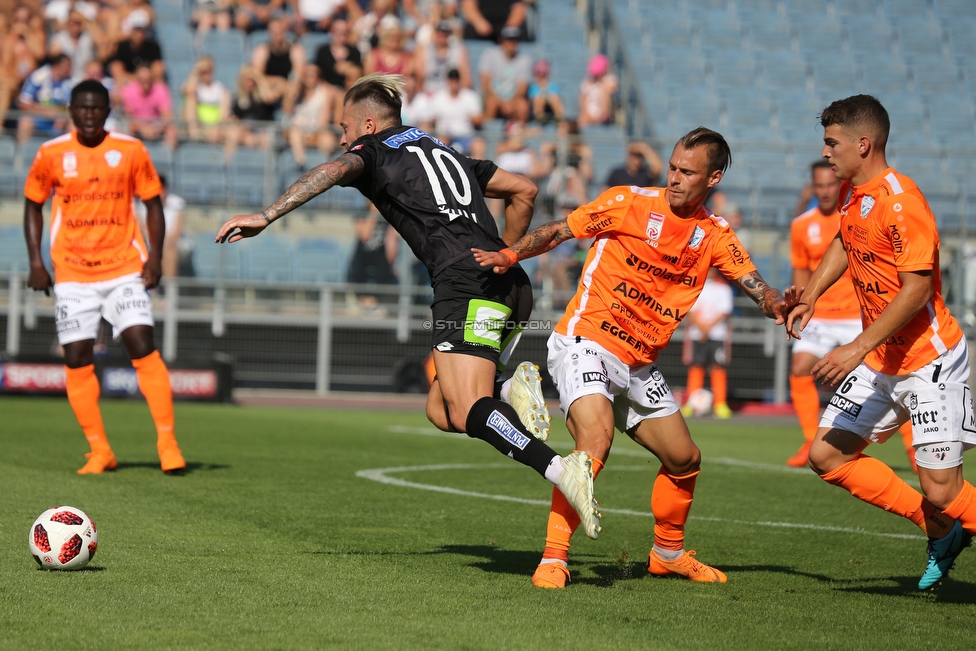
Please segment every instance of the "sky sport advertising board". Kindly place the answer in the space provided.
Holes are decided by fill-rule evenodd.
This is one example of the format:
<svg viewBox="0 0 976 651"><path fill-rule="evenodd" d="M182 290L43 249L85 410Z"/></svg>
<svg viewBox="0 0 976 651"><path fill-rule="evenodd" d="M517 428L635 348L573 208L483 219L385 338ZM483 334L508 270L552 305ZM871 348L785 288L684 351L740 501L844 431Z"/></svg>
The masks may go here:
<svg viewBox="0 0 976 651"><path fill-rule="evenodd" d="M0 392L7 393L55 394L64 395L66 391L65 368L63 364L46 363L0 362ZM229 389L222 385L221 373L214 369L191 369L169 368L169 375L174 398L188 400L224 400L229 393ZM134 397L140 395L136 372L132 367L105 366L100 369L101 395L116 397ZM229 375L223 382L230 383Z"/></svg>

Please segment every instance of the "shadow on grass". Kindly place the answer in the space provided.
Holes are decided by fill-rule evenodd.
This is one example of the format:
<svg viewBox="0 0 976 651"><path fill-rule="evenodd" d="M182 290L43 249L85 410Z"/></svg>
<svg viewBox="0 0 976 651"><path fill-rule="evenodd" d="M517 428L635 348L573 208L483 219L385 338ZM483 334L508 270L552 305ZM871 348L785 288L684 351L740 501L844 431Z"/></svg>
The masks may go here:
<svg viewBox="0 0 976 651"><path fill-rule="evenodd" d="M106 570L108 568L101 566L96 566L88 565L84 567L76 570L50 570L39 566L36 571L64 575L69 574L76 574L94 572L101 572Z"/></svg>
<svg viewBox="0 0 976 651"><path fill-rule="evenodd" d="M167 474L171 476L184 476L194 472L220 470L232 467L226 464L203 463L197 462L188 462L186 468L179 471L175 471ZM147 468L155 470L159 470L160 467L158 462L118 462L116 471L137 468Z"/></svg>
<svg viewBox="0 0 976 651"><path fill-rule="evenodd" d="M844 592L899 597L923 598L938 603L971 605L976 603L976 591L973 584L955 581L949 578L944 581L933 589L922 591L918 590L918 577L908 576L875 579L874 582L883 582L885 585L863 585L840 588L836 590ZM894 581L894 585L889 584Z"/></svg>

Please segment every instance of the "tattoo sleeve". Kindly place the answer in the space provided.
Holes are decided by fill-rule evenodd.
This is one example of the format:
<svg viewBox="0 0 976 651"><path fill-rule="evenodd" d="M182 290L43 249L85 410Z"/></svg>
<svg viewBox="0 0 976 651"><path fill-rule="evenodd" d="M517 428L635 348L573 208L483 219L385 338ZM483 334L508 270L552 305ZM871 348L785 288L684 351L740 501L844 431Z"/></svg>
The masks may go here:
<svg viewBox="0 0 976 651"><path fill-rule="evenodd" d="M766 317L775 318L773 306L777 303L784 300L780 291L767 285L758 272L751 272L738 279L737 284L761 309Z"/></svg>
<svg viewBox="0 0 976 651"><path fill-rule="evenodd" d="M269 207L261 213L268 223L281 217L304 204L319 194L344 181L351 181L358 177L364 169L363 159L359 155L345 153L333 161L321 165L310 170L304 174Z"/></svg>
<svg viewBox="0 0 976 651"><path fill-rule="evenodd" d="M529 232L514 244L511 248L521 259L537 256L554 248L562 242L575 237L570 229L566 220L562 220L548 223Z"/></svg>

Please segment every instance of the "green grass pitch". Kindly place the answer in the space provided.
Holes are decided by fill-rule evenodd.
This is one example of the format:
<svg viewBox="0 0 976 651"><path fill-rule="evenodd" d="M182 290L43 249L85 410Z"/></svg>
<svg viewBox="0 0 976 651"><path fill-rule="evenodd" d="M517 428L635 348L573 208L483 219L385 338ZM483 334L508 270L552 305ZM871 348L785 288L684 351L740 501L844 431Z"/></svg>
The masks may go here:
<svg viewBox="0 0 976 651"><path fill-rule="evenodd" d="M596 488L605 510L604 532L597 542L578 535L571 553L572 584L564 591L536 590L529 581L543 547L550 485L530 470L502 457L482 442L435 432L421 413L270 408L177 404L177 433L192 470L184 477L167 477L158 470L151 422L144 402L103 401L104 419L121 466L116 472L94 477L76 476L87 447L65 399L0 398L0 649L763 649L976 649L976 548L965 551L949 578L935 592L917 593L915 585L925 562L925 542L912 524L858 501L806 471L792 471L782 464L800 442L799 428L786 419L695 420L690 427L705 456L685 545L730 576L726 585L649 577L643 567L653 531L647 498L659 464L622 435ZM91 565L80 573L39 571L26 546L33 518L56 503L85 509L99 526L99 549ZM870 450L910 478L899 440ZM561 422L554 424L553 447L566 452L571 440Z"/></svg>

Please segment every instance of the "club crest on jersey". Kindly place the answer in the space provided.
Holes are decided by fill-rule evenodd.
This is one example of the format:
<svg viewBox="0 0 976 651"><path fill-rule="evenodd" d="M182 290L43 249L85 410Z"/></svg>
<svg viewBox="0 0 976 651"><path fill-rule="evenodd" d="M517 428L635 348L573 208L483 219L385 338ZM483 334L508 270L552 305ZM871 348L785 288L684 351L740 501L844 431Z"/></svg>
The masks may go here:
<svg viewBox="0 0 976 651"><path fill-rule="evenodd" d="M688 244L689 248L693 249L697 249L701 244L705 236L705 232L700 226L696 226L691 238Z"/></svg>
<svg viewBox="0 0 976 651"><path fill-rule="evenodd" d="M113 149L105 153L105 159L109 166L113 168L117 167L120 163L122 158L122 153L118 151Z"/></svg>
<svg viewBox="0 0 976 651"><path fill-rule="evenodd" d="M648 221L646 229L647 241L649 243L659 240L663 227L664 219L664 215L653 212L648 213Z"/></svg>
<svg viewBox="0 0 976 651"><path fill-rule="evenodd" d="M862 200L860 208L860 215L862 219L866 218L872 209L875 204L875 199L870 196L865 196Z"/></svg>
<svg viewBox="0 0 976 651"><path fill-rule="evenodd" d="M74 178L78 176L77 167L78 166L76 153L72 151L68 151L63 154L62 163L65 178Z"/></svg>

